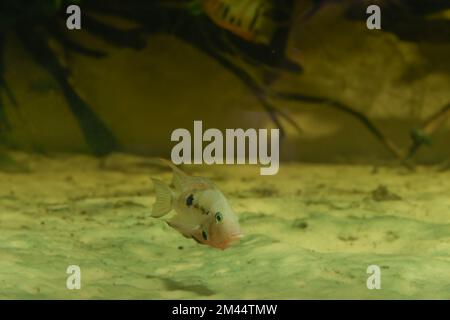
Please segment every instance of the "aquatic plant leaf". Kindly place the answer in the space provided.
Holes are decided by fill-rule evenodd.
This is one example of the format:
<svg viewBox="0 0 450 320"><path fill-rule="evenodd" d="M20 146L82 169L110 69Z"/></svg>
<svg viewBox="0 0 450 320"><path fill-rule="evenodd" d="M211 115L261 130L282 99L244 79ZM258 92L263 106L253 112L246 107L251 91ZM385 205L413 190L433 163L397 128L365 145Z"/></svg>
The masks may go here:
<svg viewBox="0 0 450 320"><path fill-rule="evenodd" d="M204 14L204 12L201 1L203 0L193 0L189 2L187 6L187 10L191 15L198 16Z"/></svg>
<svg viewBox="0 0 450 320"><path fill-rule="evenodd" d="M67 70L61 65L52 49L47 45L45 36L41 32L37 31L30 33L29 30L19 29L18 34L23 43L27 49L32 55L35 61L49 72L59 84L71 110L77 119L87 143L96 155L104 155L118 149L119 145L114 135L101 119L94 113L88 105L76 92L69 82L67 76Z"/></svg>
<svg viewBox="0 0 450 320"><path fill-rule="evenodd" d="M60 43L64 46L64 48L69 50L83 55L92 57L97 58L101 58L106 57L106 52L99 50L89 48L73 40L69 37L67 29L61 30L61 27L54 21L49 21L47 25L47 31Z"/></svg>
<svg viewBox="0 0 450 320"><path fill-rule="evenodd" d="M432 144L432 140L430 136L421 130L419 129L413 129L411 132L411 137L414 142L420 145L425 145L429 146Z"/></svg>
<svg viewBox="0 0 450 320"><path fill-rule="evenodd" d="M141 37L139 28L128 30L122 30L99 21L96 19L88 15L84 15L83 19L83 23L85 27L91 34L96 35L100 37L107 42L113 45L121 47L127 47L137 49L142 49L146 45L145 41Z"/></svg>

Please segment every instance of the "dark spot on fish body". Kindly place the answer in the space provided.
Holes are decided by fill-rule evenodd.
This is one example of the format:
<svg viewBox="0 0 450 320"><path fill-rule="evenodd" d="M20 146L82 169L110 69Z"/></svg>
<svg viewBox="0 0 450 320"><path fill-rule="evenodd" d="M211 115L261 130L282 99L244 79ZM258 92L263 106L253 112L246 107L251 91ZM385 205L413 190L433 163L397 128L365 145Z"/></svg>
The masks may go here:
<svg viewBox="0 0 450 320"><path fill-rule="evenodd" d="M202 236L204 240L208 240L208 236L205 230L202 231Z"/></svg>
<svg viewBox="0 0 450 320"><path fill-rule="evenodd" d="M194 198L193 195L194 194L190 194L186 199L186 204L188 207L192 206Z"/></svg>

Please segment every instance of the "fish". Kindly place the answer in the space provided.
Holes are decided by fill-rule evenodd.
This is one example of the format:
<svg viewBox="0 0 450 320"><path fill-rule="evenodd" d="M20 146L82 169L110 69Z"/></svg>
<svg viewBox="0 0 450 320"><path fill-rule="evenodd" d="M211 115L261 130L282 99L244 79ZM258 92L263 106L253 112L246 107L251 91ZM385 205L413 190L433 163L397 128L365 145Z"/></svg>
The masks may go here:
<svg viewBox="0 0 450 320"><path fill-rule="evenodd" d="M260 44L269 45L273 37L278 26L272 17L273 15L274 6L271 0L202 0L202 6L205 13L215 24L222 28L227 30L241 38L253 43Z"/></svg>
<svg viewBox="0 0 450 320"><path fill-rule="evenodd" d="M181 233L184 237L195 240L197 243L223 250L238 242L243 235L239 223L237 216L224 195L216 186L213 182L208 179L201 177L191 176L184 172L169 161L162 159L160 160L170 167L173 173L172 188L161 180L154 178L151 179L153 183L156 196L156 199L153 205L151 216L155 218L160 218L166 215L173 210L177 213L174 216L166 221L169 226Z"/></svg>

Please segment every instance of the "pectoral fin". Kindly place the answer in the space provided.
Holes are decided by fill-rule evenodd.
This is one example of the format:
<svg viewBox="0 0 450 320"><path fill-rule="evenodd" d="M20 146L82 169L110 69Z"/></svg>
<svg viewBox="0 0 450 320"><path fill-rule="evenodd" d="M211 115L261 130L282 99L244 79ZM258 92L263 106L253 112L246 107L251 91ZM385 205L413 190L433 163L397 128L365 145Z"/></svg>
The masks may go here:
<svg viewBox="0 0 450 320"><path fill-rule="evenodd" d="M184 223L175 217L168 221L167 220L167 224L179 232L184 236L187 238L191 238L193 234L197 233L201 226L197 225L193 225L188 223Z"/></svg>

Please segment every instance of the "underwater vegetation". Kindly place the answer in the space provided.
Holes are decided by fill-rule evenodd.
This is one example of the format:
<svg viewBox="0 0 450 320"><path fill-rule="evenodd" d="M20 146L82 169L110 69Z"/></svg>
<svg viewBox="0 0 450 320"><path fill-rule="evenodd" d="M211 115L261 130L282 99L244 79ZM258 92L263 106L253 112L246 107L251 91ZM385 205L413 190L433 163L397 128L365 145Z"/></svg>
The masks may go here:
<svg viewBox="0 0 450 320"><path fill-rule="evenodd" d="M380 0L375 3L380 6L383 17L383 31L392 33L402 40L419 43L444 44L449 43L450 35L450 20L445 18L443 12L450 9L450 2L441 0L422 1L418 0ZM417 152L421 146L432 144L432 135L450 116L450 101L438 111L427 119L424 122L419 128L415 128L410 131L411 144L407 152L404 153L403 159L411 159ZM347 10L346 16L352 19L365 20L364 9L373 1L365 0L353 0L351 5ZM431 64L437 59L434 56L427 57ZM447 69L441 71L450 72L450 65L447 65ZM446 66L439 63L441 68Z"/></svg>
<svg viewBox="0 0 450 320"><path fill-rule="evenodd" d="M170 34L192 45L212 58L236 76L258 100L261 106L280 130L281 136L285 135L284 122L301 131L300 127L287 112L275 106L277 100L300 102L333 108L348 114L364 125L391 153L400 162L412 168L412 158L420 147L431 142L433 134L450 115L450 104L446 105L419 127L411 130L411 144L406 151L383 133L368 117L353 106L347 105L330 97L315 96L298 92L275 92L272 84L285 72L301 75L303 67L286 56L286 49L291 30L301 22L318 13L324 6L337 5L344 7L348 19L363 20L367 18L365 10L369 2L365 0L251 0L234 1L228 0L175 0L157 1L79 0L75 2L82 7L83 31L100 38L115 46L142 49L157 34ZM35 62L47 70L58 83L71 111L75 116L87 142L95 155L104 155L121 148L114 134L95 113L86 101L81 98L70 82L70 65L64 65L59 58L59 52L49 45L50 40L58 42L65 52L73 52L97 59L105 57L107 53L87 46L73 39L65 26L65 8L71 1L23 1L4 0L0 5L0 59L6 43L6 36L11 33L18 37ZM383 9L383 31L393 33L403 40L439 43L449 39L449 21L438 15L450 7L449 2L440 0L426 1L386 0L377 2ZM124 18L135 22L138 27L124 30L95 18L98 14ZM14 89L5 81L3 76L6 65L0 60L0 89L5 97L18 107L14 99ZM8 122L0 99L0 137L5 144L8 128Z"/></svg>
<svg viewBox="0 0 450 320"><path fill-rule="evenodd" d="M103 155L118 149L119 145L114 135L77 93L69 81L70 67L62 65L56 51L48 44L51 39L56 40L65 50L89 56L93 58L103 58L106 53L86 46L73 40L65 27L65 7L73 1L19 1L7 0L0 3L0 54L2 54L7 32L12 32L17 36L35 61L49 72L58 83L72 112L76 117L88 143L95 155ZM174 26L179 25L174 32L185 40L195 44L234 72L259 96L259 88L249 75L223 57L222 52L230 53L234 49L220 33L221 29L195 10L201 10L201 4L196 8L196 3L190 3L185 6L174 6L151 1L131 1L127 2L101 1L77 1L83 8L83 30L102 38L108 42L119 47L143 48L145 44L140 36L144 31L148 33L159 32L170 33ZM281 52L286 39L277 40L271 47L251 44L235 36L233 44L246 54L245 59L255 64L273 65L276 60L295 70L301 68L292 62L287 62L281 54L273 60L272 47L281 47L275 52ZM119 16L123 16L138 21L142 28L124 31L103 23L93 18L90 12L99 13L106 12ZM3 77L5 66L0 60L0 88L16 106L13 91ZM8 121L4 113L4 106L0 100L0 123L1 135L4 140L8 129ZM271 106L262 100L264 106L271 115L274 111ZM182 0L179 4L186 4ZM272 118L277 121L276 115Z"/></svg>
<svg viewBox="0 0 450 320"><path fill-rule="evenodd" d="M88 143L95 155L102 155L118 148L118 142L110 130L83 99L79 96L69 81L70 71L70 66L63 65L59 58L57 51L49 44L50 40L57 41L67 52L74 52L96 58L104 57L106 53L85 46L71 39L70 35L67 31L65 21L65 9L67 5L75 2L51 0L41 1L7 0L0 3L0 59L6 43L6 35L12 33L18 38L36 63L44 68L57 82L67 101L69 108L76 118ZM134 32L125 32L104 24L87 15L83 17L87 32L105 39L109 42L121 47L141 48L143 44ZM14 96L14 89L10 87L4 78L5 63L0 60L0 88L17 108ZM0 99L0 135L4 141L8 128L8 121L5 116L3 103Z"/></svg>

